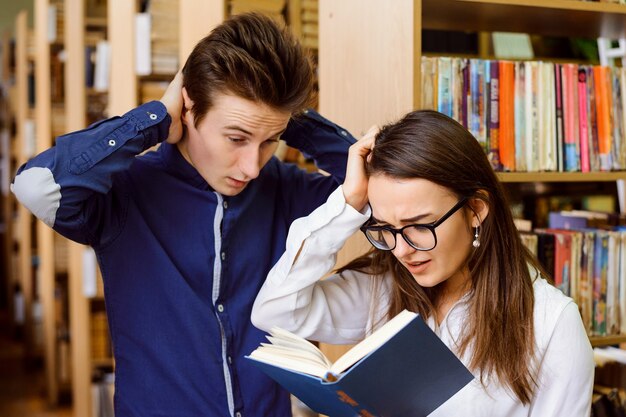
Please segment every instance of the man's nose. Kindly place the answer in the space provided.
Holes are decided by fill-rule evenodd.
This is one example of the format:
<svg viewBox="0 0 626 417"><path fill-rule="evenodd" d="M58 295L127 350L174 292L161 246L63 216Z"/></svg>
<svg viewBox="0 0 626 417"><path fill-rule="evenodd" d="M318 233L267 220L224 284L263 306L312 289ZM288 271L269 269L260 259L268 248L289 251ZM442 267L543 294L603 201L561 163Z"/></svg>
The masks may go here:
<svg viewBox="0 0 626 417"><path fill-rule="evenodd" d="M260 155L259 148L252 148L245 151L241 156L239 162L239 167L242 172L246 177L247 180L254 179L258 176L261 168Z"/></svg>

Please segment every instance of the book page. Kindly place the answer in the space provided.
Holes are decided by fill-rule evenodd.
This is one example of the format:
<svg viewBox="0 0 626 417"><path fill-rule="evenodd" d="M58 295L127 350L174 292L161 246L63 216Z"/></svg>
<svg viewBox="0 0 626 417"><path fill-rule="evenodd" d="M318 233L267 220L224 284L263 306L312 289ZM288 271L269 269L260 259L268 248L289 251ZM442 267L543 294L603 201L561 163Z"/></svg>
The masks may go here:
<svg viewBox="0 0 626 417"><path fill-rule="evenodd" d="M404 309L403 311L396 316L391 320L378 329L368 337L353 347L336 361L332 366L330 370L333 374L337 375L343 372L368 354L384 344L394 335L400 331L408 323L414 319L417 314Z"/></svg>
<svg viewBox="0 0 626 417"><path fill-rule="evenodd" d="M269 332L271 336L266 337L272 343L262 343L260 347L254 350L249 356L260 361L284 368L324 378L329 371L331 363L328 359L317 347L307 340L281 328L274 327Z"/></svg>
<svg viewBox="0 0 626 417"><path fill-rule="evenodd" d="M310 356L302 355L298 355L298 352L293 350L287 352L282 348L270 347L274 349L266 349L266 347L257 348L248 357L277 367L311 375L324 379L329 371L328 368Z"/></svg>

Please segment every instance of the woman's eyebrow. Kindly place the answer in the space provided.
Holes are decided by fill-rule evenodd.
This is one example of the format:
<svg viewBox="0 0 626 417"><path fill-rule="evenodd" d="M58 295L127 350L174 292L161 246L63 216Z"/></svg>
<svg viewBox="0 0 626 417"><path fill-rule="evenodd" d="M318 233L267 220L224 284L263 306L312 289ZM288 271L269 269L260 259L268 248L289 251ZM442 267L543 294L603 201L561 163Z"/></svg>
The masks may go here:
<svg viewBox="0 0 626 417"><path fill-rule="evenodd" d="M424 213L426 214L422 214L414 216L410 218L401 219L400 222L405 223L418 223L418 221L429 216L431 216L431 213ZM372 216L372 222L378 224L383 225L387 225L390 223L374 218L376 217Z"/></svg>

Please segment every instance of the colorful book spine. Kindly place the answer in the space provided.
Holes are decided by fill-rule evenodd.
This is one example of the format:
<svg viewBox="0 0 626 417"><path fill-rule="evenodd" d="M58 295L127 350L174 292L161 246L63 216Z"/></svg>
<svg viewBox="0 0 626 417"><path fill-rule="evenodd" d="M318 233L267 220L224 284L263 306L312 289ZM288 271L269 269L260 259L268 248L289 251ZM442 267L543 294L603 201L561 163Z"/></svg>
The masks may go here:
<svg viewBox="0 0 626 417"><path fill-rule="evenodd" d="M593 274L595 233L586 230L583 235L580 266L581 270L579 285L579 297L576 301L579 307L584 327L588 335L592 335L593 325Z"/></svg>
<svg viewBox="0 0 626 417"><path fill-rule="evenodd" d="M526 92L526 67L524 62L515 62L514 72L515 76L514 105L514 129L515 171L527 171L526 154L527 141L526 129L527 125L526 110L526 103L527 99Z"/></svg>
<svg viewBox="0 0 626 417"><path fill-rule="evenodd" d="M603 66L594 66L594 81L595 93L596 115L598 134L598 156L601 171L609 171L611 167L611 163L610 159L611 153L611 139L612 133L610 118L611 99L609 93L610 78L608 68Z"/></svg>
<svg viewBox="0 0 626 417"><path fill-rule="evenodd" d="M622 157L620 144L624 139L624 127L622 115L624 114L624 109L622 106L622 97L623 93L620 78L621 68L612 68L610 71L612 85L611 86L611 90L613 94L612 100L613 104L611 107L611 126L613 127L613 131L611 147L611 169L618 171L625 168L621 163Z"/></svg>
<svg viewBox="0 0 626 417"><path fill-rule="evenodd" d="M500 92L499 65L498 61L491 61L490 66L490 80L489 107L490 111L489 118L489 147L488 158L494 170L499 171L502 169L500 158L500 149L499 134L500 122L499 109Z"/></svg>
<svg viewBox="0 0 626 417"><path fill-rule="evenodd" d="M580 152L580 156L581 172L590 172L589 149L589 139L588 116L587 108L588 104L587 83L587 72L585 68L578 68L577 86L578 90L579 130Z"/></svg>
<svg viewBox="0 0 626 417"><path fill-rule="evenodd" d="M469 127L469 121L471 97L470 90L470 69L469 60L463 59L461 62L461 70L460 70L462 79L461 86L461 106L460 113L461 123L467 130Z"/></svg>
<svg viewBox="0 0 626 417"><path fill-rule="evenodd" d="M588 86L587 91L589 99L587 111L589 116L589 150L590 170L595 172L600 170L599 153L598 131L596 98L595 77L595 72L593 67L587 67L587 84Z"/></svg>
<svg viewBox="0 0 626 417"><path fill-rule="evenodd" d="M438 61L438 94L437 96L438 100L437 104L438 106L437 110L441 113L453 118L453 104L451 95L452 93L452 65L451 58L447 57L441 57Z"/></svg>
<svg viewBox="0 0 626 417"><path fill-rule="evenodd" d="M608 252L608 235L600 231L596 233L593 276L593 334L599 336L603 336L607 335L606 318L607 274Z"/></svg>
<svg viewBox="0 0 626 417"><path fill-rule="evenodd" d="M562 80L564 112L564 128L563 147L564 167L565 171L574 172L580 170L579 130L577 123L579 119L578 114L578 90L577 79L578 67L574 64L563 64L562 69Z"/></svg>
<svg viewBox="0 0 626 417"><path fill-rule="evenodd" d="M469 63L470 93L469 130L481 145L487 154L486 133L485 78L485 61L472 58Z"/></svg>
<svg viewBox="0 0 626 417"><path fill-rule="evenodd" d="M554 83L556 126L556 132L555 143L557 167L556 170L560 172L563 171L563 155L562 148L564 141L564 131L565 127L564 118L564 104L563 99L564 93L567 94L563 87L563 79L562 64L554 64L554 77L555 85Z"/></svg>

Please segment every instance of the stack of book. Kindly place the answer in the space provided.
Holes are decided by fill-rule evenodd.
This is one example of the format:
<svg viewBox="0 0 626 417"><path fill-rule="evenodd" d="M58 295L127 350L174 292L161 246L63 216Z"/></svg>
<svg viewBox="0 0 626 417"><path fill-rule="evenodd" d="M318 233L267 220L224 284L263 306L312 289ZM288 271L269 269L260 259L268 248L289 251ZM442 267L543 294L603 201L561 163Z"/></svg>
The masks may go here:
<svg viewBox="0 0 626 417"><path fill-rule="evenodd" d="M301 0L301 17L302 45L311 49L318 50L318 40L319 36L318 27L318 0Z"/></svg>
<svg viewBox="0 0 626 417"><path fill-rule="evenodd" d="M148 12L151 18L151 32L150 30L152 71L153 74L174 74L178 71L179 63L178 55L179 33L179 0L151 0L149 6Z"/></svg>
<svg viewBox="0 0 626 417"><path fill-rule="evenodd" d="M579 210L550 212L548 227L522 232L522 238L527 247L533 252L554 280L554 285L567 295L573 298L579 307L586 331L591 336L605 336L626 334L626 215L604 213Z"/></svg>

